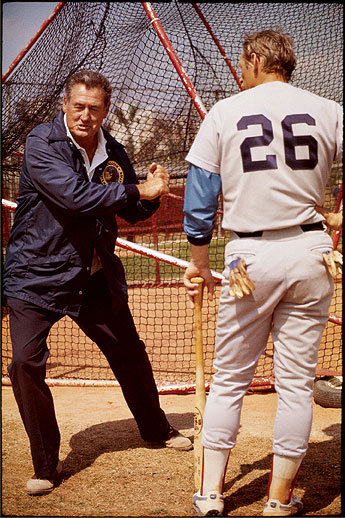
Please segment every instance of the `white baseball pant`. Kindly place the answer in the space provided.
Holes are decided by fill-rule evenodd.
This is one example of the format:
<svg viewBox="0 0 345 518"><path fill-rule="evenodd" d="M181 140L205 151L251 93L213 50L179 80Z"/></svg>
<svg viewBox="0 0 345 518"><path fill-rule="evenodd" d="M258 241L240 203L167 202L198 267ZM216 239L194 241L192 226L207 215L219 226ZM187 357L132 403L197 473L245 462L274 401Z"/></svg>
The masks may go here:
<svg viewBox="0 0 345 518"><path fill-rule="evenodd" d="M332 240L326 232L320 231L303 232L298 226L283 230L265 231L261 237L240 238L233 232L225 251L225 267L220 299L215 348L216 356L214 363L216 371L206 403L202 436L202 444L209 449L230 449L234 447L240 423L240 416L243 398L251 383L259 357L264 352L270 332L274 343L274 366L275 384L278 400L273 436L273 453L285 456L298 457L304 456L307 450L312 421L313 386L320 342L327 318L334 287L333 281L323 262L322 253L332 250ZM250 278L255 282L256 290L241 299L229 296L229 263L239 257L245 260Z"/></svg>

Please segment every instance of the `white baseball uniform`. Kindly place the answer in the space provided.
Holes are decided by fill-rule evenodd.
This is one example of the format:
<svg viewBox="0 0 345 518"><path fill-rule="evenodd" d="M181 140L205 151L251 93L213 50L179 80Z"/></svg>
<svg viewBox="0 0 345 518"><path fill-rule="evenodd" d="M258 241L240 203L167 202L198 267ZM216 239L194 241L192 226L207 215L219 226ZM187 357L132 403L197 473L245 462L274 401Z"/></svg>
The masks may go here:
<svg viewBox="0 0 345 518"><path fill-rule="evenodd" d="M332 250L332 241L320 224L322 216L314 210L314 205L323 205L326 185L333 161L340 159L342 152L342 108L334 102L279 81L274 81L257 86L217 103L206 116L187 157L191 164L185 193L185 229L189 240L195 244L205 244L204 237L210 237L210 226L201 221L209 206L213 206L217 191L212 176L220 174L224 205L223 227L231 231L225 254L225 266L219 305L214 365L216 369L204 413L203 446L212 449L226 449L234 447L239 427L242 402L253 378L258 359L264 350L271 331L274 344L274 370L278 403L274 430L273 453L299 458L306 453L311 428L313 387L319 345L326 322L333 289L333 281L323 262L322 253ZM247 270L256 287L250 295L238 299L229 295L229 263L236 258L244 258ZM207 222L213 221L208 213Z"/></svg>

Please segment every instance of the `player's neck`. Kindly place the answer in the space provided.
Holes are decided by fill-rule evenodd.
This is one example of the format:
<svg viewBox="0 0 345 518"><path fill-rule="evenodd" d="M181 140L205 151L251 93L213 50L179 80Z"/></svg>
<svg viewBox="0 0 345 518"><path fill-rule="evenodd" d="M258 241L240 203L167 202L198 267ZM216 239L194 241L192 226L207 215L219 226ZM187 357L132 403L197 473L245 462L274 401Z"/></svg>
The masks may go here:
<svg viewBox="0 0 345 518"><path fill-rule="evenodd" d="M264 73L262 72L258 74L257 79L257 83L256 85L272 82L277 82L277 81L286 83L288 82L281 74L273 73Z"/></svg>

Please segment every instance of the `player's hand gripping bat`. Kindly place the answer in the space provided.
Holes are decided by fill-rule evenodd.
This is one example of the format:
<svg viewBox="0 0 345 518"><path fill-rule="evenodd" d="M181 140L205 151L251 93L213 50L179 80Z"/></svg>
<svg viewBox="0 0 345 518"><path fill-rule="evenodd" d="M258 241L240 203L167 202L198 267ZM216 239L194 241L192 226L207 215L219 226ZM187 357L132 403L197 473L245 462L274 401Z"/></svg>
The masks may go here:
<svg viewBox="0 0 345 518"><path fill-rule="evenodd" d="M206 399L206 395L204 373L203 348L202 339L202 316L201 312L202 308L202 296L204 279L200 277L196 277L190 280L193 283L198 284L198 293L195 297L194 302L194 323L196 346L196 390L194 416L194 455L195 463L194 478L196 492L200 489L201 485L203 454L203 448L201 442L201 437L203 421L203 416Z"/></svg>

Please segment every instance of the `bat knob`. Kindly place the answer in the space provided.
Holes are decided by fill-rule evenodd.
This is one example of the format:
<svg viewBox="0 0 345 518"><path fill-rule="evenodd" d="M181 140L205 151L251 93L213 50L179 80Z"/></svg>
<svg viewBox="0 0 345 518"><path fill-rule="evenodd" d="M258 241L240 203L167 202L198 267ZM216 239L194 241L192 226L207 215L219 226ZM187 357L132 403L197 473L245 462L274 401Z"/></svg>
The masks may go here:
<svg viewBox="0 0 345 518"><path fill-rule="evenodd" d="M204 282L204 279L201 277L193 277L191 280L192 283L200 284Z"/></svg>

